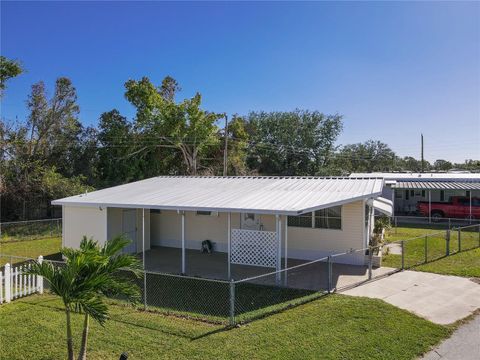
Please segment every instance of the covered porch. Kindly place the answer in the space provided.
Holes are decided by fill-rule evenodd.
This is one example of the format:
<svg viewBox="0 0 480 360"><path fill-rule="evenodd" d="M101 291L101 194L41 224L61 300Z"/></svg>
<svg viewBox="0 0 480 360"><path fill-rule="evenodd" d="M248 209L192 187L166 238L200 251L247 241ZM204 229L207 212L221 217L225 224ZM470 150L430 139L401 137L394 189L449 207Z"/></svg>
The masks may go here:
<svg viewBox="0 0 480 360"><path fill-rule="evenodd" d="M185 269L187 276L223 280L240 280L247 279L248 282L265 285L279 285L278 275L273 273L276 269L258 266L234 264L230 265L230 278L228 274L228 254L219 252L207 254L198 250L186 249L185 254ZM287 262L282 257L282 264L287 263L290 270L280 272L280 284L293 288L311 290L326 290L328 286L328 266L326 261L311 262L304 260L289 258ZM169 247L155 247L145 252L145 270L158 273L180 274L182 267L182 249ZM335 289L348 287L368 279L368 265L354 265L334 262L332 266L332 285ZM374 278L391 272L395 269L384 267L374 267L371 272ZM271 274L267 276L261 275Z"/></svg>

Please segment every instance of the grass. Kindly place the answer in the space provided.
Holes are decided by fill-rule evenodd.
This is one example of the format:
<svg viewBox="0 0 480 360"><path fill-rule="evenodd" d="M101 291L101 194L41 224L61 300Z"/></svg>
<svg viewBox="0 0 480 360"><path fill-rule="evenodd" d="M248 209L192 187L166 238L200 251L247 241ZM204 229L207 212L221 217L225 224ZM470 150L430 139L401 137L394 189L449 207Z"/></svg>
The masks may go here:
<svg viewBox="0 0 480 360"><path fill-rule="evenodd" d="M310 359L414 359L451 334L452 328L434 324L379 300L338 295L331 295L251 323L228 330L224 327L186 319L153 314L115 305L110 306L112 319L103 328L93 322L89 342L89 359L116 359L124 351L128 351L130 359L289 359L293 358ZM56 359L65 358L65 320L60 301L49 295L35 296L20 299L0 307L0 318L2 322L0 329L0 359L25 359L28 354L35 353L35 359ZM73 318L75 345L77 350L81 330L82 318L76 314Z"/></svg>
<svg viewBox="0 0 480 360"><path fill-rule="evenodd" d="M0 254L5 254L24 257L35 258L41 255L45 257L56 254L60 251L61 245L61 237L48 237L46 238L33 240L11 241L0 242ZM18 259L2 256L0 259L0 267L11 261L14 263L23 261L22 259Z"/></svg>
<svg viewBox="0 0 480 360"><path fill-rule="evenodd" d="M475 231L470 231L462 230L460 237L461 249L459 253L459 239L458 231L452 230L450 236L450 256L446 256L446 231L440 231L434 228L401 227L396 229L392 229L388 231L386 238L387 243L389 243L401 240L406 240L404 244L405 253L404 258L406 268L414 268L414 270L431 272L440 274L464 276L469 277L480 277L479 238L478 228L473 228ZM391 254L386 254L382 260L382 266L401 268L401 255ZM425 241L427 241L427 257L425 257Z"/></svg>
<svg viewBox="0 0 480 360"><path fill-rule="evenodd" d="M434 262L429 263L416 267L415 270L442 274L469 277L476 277L480 278L480 248L470 250L455 254L438 260Z"/></svg>

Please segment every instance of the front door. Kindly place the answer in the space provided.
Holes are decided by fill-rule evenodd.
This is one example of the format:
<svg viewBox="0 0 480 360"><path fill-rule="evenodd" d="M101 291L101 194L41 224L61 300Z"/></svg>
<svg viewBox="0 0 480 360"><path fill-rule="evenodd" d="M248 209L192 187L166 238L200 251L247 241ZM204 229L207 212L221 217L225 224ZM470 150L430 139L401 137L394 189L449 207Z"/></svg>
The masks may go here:
<svg viewBox="0 0 480 360"><path fill-rule="evenodd" d="M132 242L124 248L123 253L137 253L136 239L137 235L136 220L136 209L130 209L128 210L123 210L122 233Z"/></svg>
<svg viewBox="0 0 480 360"><path fill-rule="evenodd" d="M260 217L258 214L252 213L242 213L241 216L241 228L247 230L260 230Z"/></svg>

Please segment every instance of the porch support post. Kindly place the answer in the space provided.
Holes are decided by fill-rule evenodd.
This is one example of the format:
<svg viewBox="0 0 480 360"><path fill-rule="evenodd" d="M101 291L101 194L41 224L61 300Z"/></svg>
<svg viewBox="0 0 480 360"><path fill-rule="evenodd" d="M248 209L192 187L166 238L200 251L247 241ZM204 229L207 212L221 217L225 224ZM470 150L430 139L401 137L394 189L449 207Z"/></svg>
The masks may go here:
<svg viewBox="0 0 480 360"><path fill-rule="evenodd" d="M231 215L230 211L227 215L227 228L228 234L227 232L228 251L228 275L228 279L231 279Z"/></svg>
<svg viewBox="0 0 480 360"><path fill-rule="evenodd" d="M147 305L147 278L145 262L145 210L146 209L142 208L142 252L143 268L144 272L143 274L144 288L143 286L144 294L143 298L144 302L144 308L146 311Z"/></svg>
<svg viewBox="0 0 480 360"><path fill-rule="evenodd" d="M281 236L282 224L281 217L280 215L276 215L276 231L277 249L276 270L277 271L276 276L276 280L277 284L280 282L281 278L281 273L279 272L281 269Z"/></svg>
<svg viewBox="0 0 480 360"><path fill-rule="evenodd" d="M182 220L181 221L181 234L182 240L181 238L182 250L182 266L181 273L184 274L186 273L186 269L185 250L185 212L183 211L181 211Z"/></svg>
<svg viewBox="0 0 480 360"><path fill-rule="evenodd" d="M429 208L428 206L429 210L429 223L431 223L431 191L429 188L428 192L428 196Z"/></svg>
<svg viewBox="0 0 480 360"><path fill-rule="evenodd" d="M143 267L144 271L146 267L145 264L145 210L146 209L142 208L142 255Z"/></svg>
<svg viewBox="0 0 480 360"><path fill-rule="evenodd" d="M284 232L284 247L285 245L284 252L284 258L285 256L284 263L284 268L287 269L288 267L288 216L284 216L285 227ZM285 270L284 279L284 285L287 286L287 280L288 276L287 274L287 270Z"/></svg>

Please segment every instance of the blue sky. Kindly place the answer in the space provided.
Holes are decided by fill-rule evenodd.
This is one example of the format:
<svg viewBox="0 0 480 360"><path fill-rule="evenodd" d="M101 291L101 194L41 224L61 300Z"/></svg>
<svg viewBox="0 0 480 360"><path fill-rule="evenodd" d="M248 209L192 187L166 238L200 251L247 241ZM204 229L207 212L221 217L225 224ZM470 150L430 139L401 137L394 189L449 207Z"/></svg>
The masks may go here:
<svg viewBox="0 0 480 360"><path fill-rule="evenodd" d="M244 114L251 110L289 110L300 108L343 114L345 127L338 143L343 144L375 139L388 143L398 154L419 157L420 132L424 132L426 159L433 160L439 158L462 162L465 158L480 158L480 3L415 2L411 3L376 2L300 3L235 3L213 2L209 3L67 2L1 2L1 55L21 60L28 72L9 82L7 92L2 100L1 116L8 119L27 117L25 101L33 83L43 79L51 90L56 77L70 77L77 89L82 121L86 124L96 124L100 113L116 108L131 119L135 111L123 97L125 80L147 76L158 85L166 74L176 77L183 89L179 97L190 97L197 91L202 92L205 108L211 111Z"/></svg>

